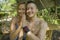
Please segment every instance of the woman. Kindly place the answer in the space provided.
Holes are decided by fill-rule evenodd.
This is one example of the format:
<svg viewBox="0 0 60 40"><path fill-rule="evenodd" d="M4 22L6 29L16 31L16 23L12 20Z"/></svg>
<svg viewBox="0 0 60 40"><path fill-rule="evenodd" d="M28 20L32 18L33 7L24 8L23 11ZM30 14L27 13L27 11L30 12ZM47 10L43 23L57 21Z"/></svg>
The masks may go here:
<svg viewBox="0 0 60 40"><path fill-rule="evenodd" d="M25 34L26 32L27 36L26 40L45 40L46 33L47 27L48 29L47 23L43 20L42 20L39 18L38 18L36 14L37 14L38 10L37 5L36 6L35 2L31 1L28 1L26 5L26 14L27 18L26 16L27 20L27 25L23 27L23 30Z"/></svg>
<svg viewBox="0 0 60 40"><path fill-rule="evenodd" d="M21 2L23 3L19 3L17 9L17 16L12 19L10 30L10 40L22 40L23 32L23 30L21 28L22 24L25 20L25 2Z"/></svg>

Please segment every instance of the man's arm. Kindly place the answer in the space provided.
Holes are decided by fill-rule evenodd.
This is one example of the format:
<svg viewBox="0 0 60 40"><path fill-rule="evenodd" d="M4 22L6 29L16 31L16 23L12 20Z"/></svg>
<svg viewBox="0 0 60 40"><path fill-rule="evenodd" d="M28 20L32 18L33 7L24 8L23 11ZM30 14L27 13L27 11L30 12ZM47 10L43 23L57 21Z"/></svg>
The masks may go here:
<svg viewBox="0 0 60 40"><path fill-rule="evenodd" d="M46 22L43 22L40 24L41 28L39 34L38 32L38 37L35 35L30 31L27 32L27 36L33 40L45 40L46 33L47 27L48 27Z"/></svg>
<svg viewBox="0 0 60 40"><path fill-rule="evenodd" d="M38 37L39 35L40 40L45 40L46 34L46 33L48 26L46 22L45 21L41 21L41 27Z"/></svg>
<svg viewBox="0 0 60 40"><path fill-rule="evenodd" d="M28 37L33 40L40 40L40 38L39 38L30 31L27 33L27 35Z"/></svg>
<svg viewBox="0 0 60 40"><path fill-rule="evenodd" d="M39 38L34 34L31 32L27 26L23 27L23 30L31 40L40 40L40 38Z"/></svg>

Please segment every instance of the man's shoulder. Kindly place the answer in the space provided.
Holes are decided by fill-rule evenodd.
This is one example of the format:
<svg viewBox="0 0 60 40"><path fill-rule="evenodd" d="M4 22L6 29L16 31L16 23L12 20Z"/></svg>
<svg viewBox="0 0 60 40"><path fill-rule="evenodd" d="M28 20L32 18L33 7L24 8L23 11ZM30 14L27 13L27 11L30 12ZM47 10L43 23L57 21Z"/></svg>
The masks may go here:
<svg viewBox="0 0 60 40"><path fill-rule="evenodd" d="M38 21L41 25L41 23L45 23L46 21L42 18L37 18L37 23Z"/></svg>
<svg viewBox="0 0 60 40"><path fill-rule="evenodd" d="M40 18L40 22L43 23L48 23L42 18Z"/></svg>
<svg viewBox="0 0 60 40"><path fill-rule="evenodd" d="M47 30L49 29L48 24L44 19L40 19L41 28L43 28Z"/></svg>
<svg viewBox="0 0 60 40"><path fill-rule="evenodd" d="M43 18L39 18L38 20L39 26L40 28L47 29L48 31L49 28L47 23Z"/></svg>

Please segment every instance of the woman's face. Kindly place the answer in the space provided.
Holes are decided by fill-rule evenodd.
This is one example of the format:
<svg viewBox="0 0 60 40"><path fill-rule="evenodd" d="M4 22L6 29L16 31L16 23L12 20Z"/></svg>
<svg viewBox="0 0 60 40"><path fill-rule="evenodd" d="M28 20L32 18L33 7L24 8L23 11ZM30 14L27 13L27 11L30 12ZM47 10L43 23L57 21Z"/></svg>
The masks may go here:
<svg viewBox="0 0 60 40"><path fill-rule="evenodd" d="M28 17L33 17L37 12L38 11L35 4L33 3L29 3L27 6L27 13L26 13Z"/></svg>
<svg viewBox="0 0 60 40"><path fill-rule="evenodd" d="M21 15L25 14L25 4L21 4L18 6L18 10L17 11L19 16L23 16Z"/></svg>

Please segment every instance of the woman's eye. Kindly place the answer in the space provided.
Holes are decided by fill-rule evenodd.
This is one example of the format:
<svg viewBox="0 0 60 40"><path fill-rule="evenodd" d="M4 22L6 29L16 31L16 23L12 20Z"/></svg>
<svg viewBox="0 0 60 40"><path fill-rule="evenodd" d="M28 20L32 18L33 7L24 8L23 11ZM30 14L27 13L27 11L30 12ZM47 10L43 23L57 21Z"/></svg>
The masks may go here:
<svg viewBox="0 0 60 40"><path fill-rule="evenodd" d="M22 9L17 9L20 11Z"/></svg>
<svg viewBox="0 0 60 40"><path fill-rule="evenodd" d="M24 10L26 9L21 9Z"/></svg>

